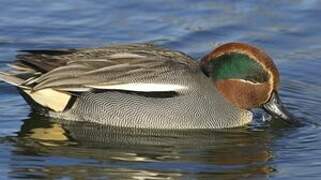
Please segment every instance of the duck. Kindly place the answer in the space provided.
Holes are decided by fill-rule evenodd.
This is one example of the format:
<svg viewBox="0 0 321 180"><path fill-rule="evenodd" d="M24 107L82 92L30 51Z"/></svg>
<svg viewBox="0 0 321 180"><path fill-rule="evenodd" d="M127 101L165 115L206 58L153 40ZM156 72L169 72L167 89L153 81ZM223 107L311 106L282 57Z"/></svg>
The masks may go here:
<svg viewBox="0 0 321 180"><path fill-rule="evenodd" d="M0 73L0 80L17 87L21 95L32 108L32 110L42 115L65 120L96 123L104 125L131 128L166 129L218 129L245 126L253 121L252 109L261 108L272 116L290 123L292 122L292 117L282 103L278 95L278 89L280 82L278 69L271 58L263 50L250 44L239 42L228 42L220 45L203 57L197 60L182 52L146 43L111 45L105 47L95 48L36 50L22 50L16 57L15 61L8 65L12 68Z"/></svg>

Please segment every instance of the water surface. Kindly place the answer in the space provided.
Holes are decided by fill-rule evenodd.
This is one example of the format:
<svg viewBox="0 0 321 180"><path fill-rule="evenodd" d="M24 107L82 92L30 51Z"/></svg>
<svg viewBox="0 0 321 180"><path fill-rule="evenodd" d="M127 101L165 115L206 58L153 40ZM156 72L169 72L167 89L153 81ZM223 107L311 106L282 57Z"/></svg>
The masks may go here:
<svg viewBox="0 0 321 180"><path fill-rule="evenodd" d="M281 76L280 95L286 105L293 114L305 122L305 126L295 128L277 124L265 123L258 120L250 126L228 130L212 131L153 131L115 128L91 124L66 122L42 117L34 114L12 86L0 82L0 176L4 178L55 179L106 179L208 179L212 178L227 179L243 178L262 179L321 179L321 123L320 119L321 93L321 25L321 2L306 0L284 1L249 1L245 2L225 1L151 1L120 1L82 0L76 1L0 0L0 69L7 69L6 64L13 61L19 50L28 49L97 47L107 44L135 42L150 42L185 52L197 59L211 50L215 45L230 41L241 41L253 44L263 48L272 56L279 68Z"/></svg>

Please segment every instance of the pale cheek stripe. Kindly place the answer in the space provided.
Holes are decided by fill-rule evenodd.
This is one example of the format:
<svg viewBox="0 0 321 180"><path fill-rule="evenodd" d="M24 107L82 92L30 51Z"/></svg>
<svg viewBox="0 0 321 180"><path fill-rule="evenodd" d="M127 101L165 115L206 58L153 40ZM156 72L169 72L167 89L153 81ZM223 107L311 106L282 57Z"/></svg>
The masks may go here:
<svg viewBox="0 0 321 180"><path fill-rule="evenodd" d="M232 79L230 80L235 80L246 83L254 85L261 85L264 83L261 83L257 82L257 83L250 81L242 79Z"/></svg>
<svg viewBox="0 0 321 180"><path fill-rule="evenodd" d="M130 84L111 85L105 86L107 85L90 85L86 87L89 87L98 89L102 89L125 90L131 91L148 92L158 92L175 91L180 90L187 89L187 87L181 85L165 84L159 84L141 83L128 83Z"/></svg>

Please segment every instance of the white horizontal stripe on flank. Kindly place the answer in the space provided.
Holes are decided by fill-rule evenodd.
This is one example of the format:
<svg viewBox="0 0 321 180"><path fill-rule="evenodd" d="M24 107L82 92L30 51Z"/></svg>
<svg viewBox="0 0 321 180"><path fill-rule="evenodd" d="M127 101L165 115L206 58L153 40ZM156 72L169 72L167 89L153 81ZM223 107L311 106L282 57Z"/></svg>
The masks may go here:
<svg viewBox="0 0 321 180"><path fill-rule="evenodd" d="M108 57L113 58L141 58L146 57L141 55L130 53L115 53L117 54L113 54Z"/></svg>
<svg viewBox="0 0 321 180"><path fill-rule="evenodd" d="M77 92L84 92L89 91L92 89L90 88L81 88L83 87L75 88L61 88L57 87L59 88L54 88L60 91L64 91Z"/></svg>
<svg viewBox="0 0 321 180"><path fill-rule="evenodd" d="M158 92L175 91L185 89L187 89L187 87L181 85L169 84L162 84L144 83L131 83L127 84L111 85L89 85L88 87L100 89L104 89L123 90L133 91L146 92Z"/></svg>

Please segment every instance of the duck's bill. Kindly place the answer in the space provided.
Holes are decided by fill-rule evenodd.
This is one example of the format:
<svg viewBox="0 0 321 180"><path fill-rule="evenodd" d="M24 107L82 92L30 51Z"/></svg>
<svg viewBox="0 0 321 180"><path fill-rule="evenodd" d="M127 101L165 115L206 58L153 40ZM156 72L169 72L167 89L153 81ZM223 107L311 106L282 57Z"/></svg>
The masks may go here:
<svg viewBox="0 0 321 180"><path fill-rule="evenodd" d="M269 101L263 105L263 109L269 114L273 117L276 118L280 119L286 122L287 123L295 125L299 125L300 123L295 119L293 115L291 115L283 105L277 93L277 92L274 91Z"/></svg>

